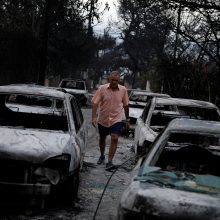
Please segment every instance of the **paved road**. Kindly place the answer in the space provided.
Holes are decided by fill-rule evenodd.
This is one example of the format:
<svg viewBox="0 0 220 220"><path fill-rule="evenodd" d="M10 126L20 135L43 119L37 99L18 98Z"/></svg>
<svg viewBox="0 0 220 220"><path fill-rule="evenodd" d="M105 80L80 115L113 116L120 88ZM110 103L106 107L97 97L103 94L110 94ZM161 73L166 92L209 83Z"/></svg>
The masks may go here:
<svg viewBox="0 0 220 220"><path fill-rule="evenodd" d="M128 160L129 158L133 158L134 154L131 150L133 140L132 139L120 137L114 163L118 165L122 164L126 161L128 162L119 168L112 176L112 172L105 171L105 165L97 165L96 163L99 157L98 136L96 129L91 126L91 109L83 109L83 113L87 122L89 139L86 154L84 160L84 165L80 175L80 185L77 202L76 202L75 206L69 206L55 207L53 206L42 211L32 212L28 211L21 213L10 209L9 212L0 213L0 220L16 220L14 219L23 220L57 220L62 219L73 220L88 220L93 219L102 194L110 177L111 179L102 199L95 218L96 220L100 219L111 220L115 219L117 211L118 204L122 193L130 181L130 172L135 163L134 160ZM110 137L107 140L107 147L110 142ZM107 148L107 154L108 152L108 146Z"/></svg>
<svg viewBox="0 0 220 220"><path fill-rule="evenodd" d="M134 163L134 159L127 160L134 157L134 153L132 153L131 148L133 140L131 139L120 137L117 152L114 159L114 164L120 165L126 162L123 166L118 169L112 176L112 172L105 171L105 165L96 165L99 156L98 139L98 134L95 128L92 127L91 122L91 109L85 111L85 113L89 128L89 145L84 159L85 165L84 169L82 171L81 180L82 180L80 189L79 194L79 203L83 208L84 211L79 214L76 219L93 219L96 210L102 194L107 182L111 178L102 199L95 219L115 219L118 205L121 195L124 190L128 184L130 180L130 171ZM110 141L110 137L108 137L107 142L107 148L106 154L108 154L108 148Z"/></svg>

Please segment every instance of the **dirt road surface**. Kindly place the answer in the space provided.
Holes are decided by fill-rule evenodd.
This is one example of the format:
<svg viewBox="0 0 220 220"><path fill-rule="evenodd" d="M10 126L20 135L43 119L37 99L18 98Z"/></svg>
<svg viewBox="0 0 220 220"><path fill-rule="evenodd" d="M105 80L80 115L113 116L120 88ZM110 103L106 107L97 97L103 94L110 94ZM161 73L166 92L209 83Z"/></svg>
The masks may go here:
<svg viewBox="0 0 220 220"><path fill-rule="evenodd" d="M129 183L131 176L131 171L135 164L134 154L132 151L133 139L131 138L120 137L116 154L113 163L120 166L114 173L105 171L105 165L97 165L97 161L100 155L99 153L98 140L98 134L96 129L92 127L91 120L91 108L86 109L83 109L83 113L87 122L89 139L87 149L84 160L84 165L80 175L80 186L76 203L72 206L60 206L52 205L52 207L40 211L38 210L27 210L23 211L13 210L13 208L6 212L2 210L0 212L0 220L48 220L58 220L62 219L73 220L100 220L98 219L112 220L116 219L117 209L121 195L124 190ZM106 158L108 154L108 148L110 141L110 136L107 140ZM103 194L104 189L105 193Z"/></svg>

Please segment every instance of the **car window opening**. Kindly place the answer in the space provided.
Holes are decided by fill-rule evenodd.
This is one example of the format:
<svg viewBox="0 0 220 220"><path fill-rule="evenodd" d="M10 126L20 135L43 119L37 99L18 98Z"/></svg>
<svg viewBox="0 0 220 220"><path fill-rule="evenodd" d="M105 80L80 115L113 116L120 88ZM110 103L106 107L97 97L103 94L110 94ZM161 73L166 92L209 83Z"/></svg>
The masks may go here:
<svg viewBox="0 0 220 220"><path fill-rule="evenodd" d="M165 170L171 171L179 171L187 173L200 174L208 174L218 176L220 176L220 172L218 168L219 167L220 147L220 137L206 136L199 134L177 134L173 133L170 137L166 146L163 150L157 161L155 165L160 167Z"/></svg>
<svg viewBox="0 0 220 220"><path fill-rule="evenodd" d="M4 95L0 95L0 126L16 126L28 128L63 131L65 132L68 131L68 123L66 114L64 108L63 100L55 101L55 108L53 105L53 101L51 98L43 97L39 97L20 95L10 95L6 96Z"/></svg>
<svg viewBox="0 0 220 220"><path fill-rule="evenodd" d="M63 81L60 86L61 87L63 88L76 89L84 90L85 88L84 82L76 81Z"/></svg>

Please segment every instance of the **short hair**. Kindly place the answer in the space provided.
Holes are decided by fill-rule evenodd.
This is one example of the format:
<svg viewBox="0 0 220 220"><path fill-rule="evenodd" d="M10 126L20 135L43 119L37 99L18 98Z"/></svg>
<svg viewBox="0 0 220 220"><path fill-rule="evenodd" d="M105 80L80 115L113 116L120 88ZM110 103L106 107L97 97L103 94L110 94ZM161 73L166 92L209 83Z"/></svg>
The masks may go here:
<svg viewBox="0 0 220 220"><path fill-rule="evenodd" d="M110 73L110 77L114 75L115 76L119 76L120 78L120 74L119 71L113 71Z"/></svg>

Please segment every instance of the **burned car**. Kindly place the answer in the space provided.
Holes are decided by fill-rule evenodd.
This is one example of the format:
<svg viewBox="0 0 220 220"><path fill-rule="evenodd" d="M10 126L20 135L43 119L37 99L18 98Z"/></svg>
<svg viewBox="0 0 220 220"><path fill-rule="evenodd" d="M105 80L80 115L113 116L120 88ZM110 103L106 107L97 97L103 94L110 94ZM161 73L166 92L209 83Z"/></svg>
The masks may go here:
<svg viewBox="0 0 220 220"><path fill-rule="evenodd" d="M29 204L40 205L43 209L46 198L59 195L63 196L65 200L73 201L78 189L79 179L79 171L82 166L87 140L87 132L85 122L80 108L73 96L58 89L54 89L42 86L28 85L8 85L4 86L0 86L0 161L0 182L1 202L8 199L21 202L23 200Z"/></svg>
<svg viewBox="0 0 220 220"><path fill-rule="evenodd" d="M212 103L198 100L178 98L168 98L154 97L148 101L145 107L141 116L137 120L135 130L134 145L136 154L143 153L147 149L154 140L159 133L169 122L175 118L183 117L186 118L191 118L203 120L220 121L220 112L216 105Z"/></svg>
<svg viewBox="0 0 220 220"><path fill-rule="evenodd" d="M133 171L133 177L131 182L122 195L118 211L118 220L143 219L148 219L199 220L219 220L220 218L220 160L220 124L219 122L180 118L172 120L166 128L155 140L148 155L139 159L137 164Z"/></svg>
<svg viewBox="0 0 220 220"><path fill-rule="evenodd" d="M171 96L167 94L157 93L151 92L143 90L131 90L129 94L129 113L130 125L130 129L128 132L132 134L134 137L134 131L136 123L136 121L141 115L146 104L148 100L154 97L169 97ZM126 118L124 114L123 113L122 128L122 133L126 133Z"/></svg>
<svg viewBox="0 0 220 220"><path fill-rule="evenodd" d="M85 81L84 80L74 79L62 79L59 85L60 88L64 88L66 91L74 96L82 106L87 106L88 98L89 100L88 92Z"/></svg>

